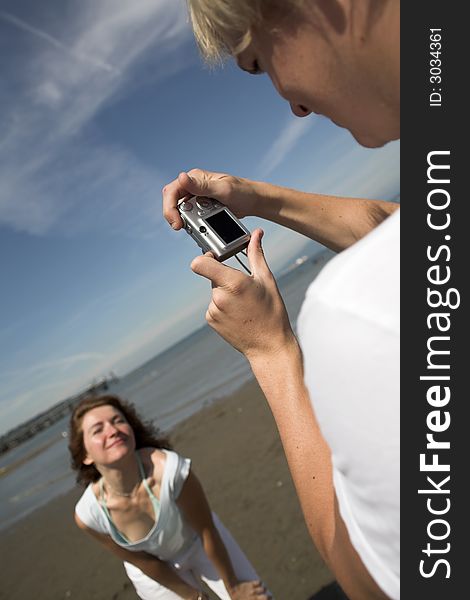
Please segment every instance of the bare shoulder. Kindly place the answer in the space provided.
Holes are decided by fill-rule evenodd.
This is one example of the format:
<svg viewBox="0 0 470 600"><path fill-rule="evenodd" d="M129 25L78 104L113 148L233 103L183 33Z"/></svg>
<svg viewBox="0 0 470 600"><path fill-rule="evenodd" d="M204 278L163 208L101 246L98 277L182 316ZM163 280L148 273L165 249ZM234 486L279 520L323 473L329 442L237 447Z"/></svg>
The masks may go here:
<svg viewBox="0 0 470 600"><path fill-rule="evenodd" d="M141 448L139 452L144 468L146 474L148 478L152 478L157 483L161 482L167 458L166 454L163 450L156 448Z"/></svg>
<svg viewBox="0 0 470 600"><path fill-rule="evenodd" d="M99 500L100 496L100 480L97 481L92 483L91 488L96 499Z"/></svg>
<svg viewBox="0 0 470 600"><path fill-rule="evenodd" d="M96 531L84 523L80 518L76 512L74 514L74 519L77 526L82 530L88 533L94 537L100 538L104 535Z"/></svg>
<svg viewBox="0 0 470 600"><path fill-rule="evenodd" d="M76 524L80 529L85 530L85 531L89 529L81 520L78 516L76 512L74 514L74 519Z"/></svg>

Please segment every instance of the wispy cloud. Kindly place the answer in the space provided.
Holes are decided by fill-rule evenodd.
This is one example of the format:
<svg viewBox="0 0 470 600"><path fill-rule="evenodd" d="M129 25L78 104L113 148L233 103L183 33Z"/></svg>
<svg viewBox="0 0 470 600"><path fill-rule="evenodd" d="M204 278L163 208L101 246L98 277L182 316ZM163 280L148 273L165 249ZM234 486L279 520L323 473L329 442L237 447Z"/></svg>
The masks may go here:
<svg viewBox="0 0 470 600"><path fill-rule="evenodd" d="M87 63L93 66L108 72L119 74L119 70L114 66L83 53L80 53L68 47L57 39L40 29L30 25L24 21L5 11L0 11L0 18L24 31L30 33L51 45L57 49L69 54L74 58Z"/></svg>
<svg viewBox="0 0 470 600"><path fill-rule="evenodd" d="M63 231L77 226L76 219L67 218L78 204L88 207L82 213L78 228L92 226L104 210L111 214L129 203L131 185L144 192L142 203L133 205L132 215L136 232L147 218L150 207L150 190L159 189L163 182L156 171L151 171L122 149L106 143L96 135L90 135L90 125L104 106L136 85L136 74L142 66L150 66L154 83L187 66L187 58L182 50L190 35L184 4L170 0L102 0L98 2L82 2L77 5L78 11L58 26L54 19L57 31L45 31L47 27L25 21L10 13L0 12L3 27L10 26L22 31L24 36L15 36L15 44L22 43L23 47L18 59L13 47L7 74L14 83L2 95L4 130L0 144L0 224L41 236L55 227ZM124 214L110 226L115 227L128 216Z"/></svg>
<svg viewBox="0 0 470 600"><path fill-rule="evenodd" d="M83 352L61 358L51 358L40 363L32 364L23 368L9 371L1 371L0 376L2 383L0 394L0 405L16 405L17 398L21 398L30 393L36 398L40 395L39 390L47 391L47 396L43 395L43 402L50 404L49 391L53 389L59 394L64 394L63 399L70 388L70 384L75 390L83 380L83 373L94 372L94 367L104 359L104 354L93 352ZM34 404L30 410L34 410Z"/></svg>
<svg viewBox="0 0 470 600"><path fill-rule="evenodd" d="M314 124L316 119L313 115L307 118L301 118L290 116L288 120L282 129L277 138L261 161L258 169L257 178L262 179L268 178L283 161L293 149L298 142L311 128Z"/></svg>
<svg viewBox="0 0 470 600"><path fill-rule="evenodd" d="M58 402L72 395L79 385L78 378L70 378L68 379L57 379L50 383L13 395L0 403L0 435L12 428L20 422L25 421Z"/></svg>
<svg viewBox="0 0 470 600"><path fill-rule="evenodd" d="M153 318L142 323L137 331L133 331L121 339L118 348L109 354L96 364L88 376L88 381L112 370L118 373L127 372L141 364L146 359L157 354L170 344L175 342L177 338L186 335L200 323L199 316L204 315L207 302L206 294L200 297L193 297L191 304L179 309L163 321L157 321Z"/></svg>
<svg viewBox="0 0 470 600"><path fill-rule="evenodd" d="M69 369L79 363L100 360L105 356L103 354L94 352L81 353L39 363L28 367L13 371L0 372L0 377L27 377L33 374L38 373L54 371L55 372Z"/></svg>
<svg viewBox="0 0 470 600"><path fill-rule="evenodd" d="M85 389L91 382L112 370L121 373L137 366L150 355L155 354L163 349L162 342L166 339L174 340L174 328L181 329L180 334L188 331L188 320L193 326L206 303L206 297L192 300L191 305L183 308L162 323L152 320L142 323L138 331L133 331L123 338L116 349L108 354L92 352L80 353L62 358L48 360L20 370L0 373L2 388L0 396L0 434L14 426L19 421L28 419L49 406ZM22 387L18 383L19 378L25 383ZM51 371L54 375L51 383ZM171 338L166 337L171 333Z"/></svg>
<svg viewBox="0 0 470 600"><path fill-rule="evenodd" d="M60 358L52 358L20 369L0 372L0 379L2 383L0 393L0 433L7 430L16 422L27 419L49 406L69 396L83 386L83 373L94 372L94 365L103 361L104 354L93 352L82 352Z"/></svg>

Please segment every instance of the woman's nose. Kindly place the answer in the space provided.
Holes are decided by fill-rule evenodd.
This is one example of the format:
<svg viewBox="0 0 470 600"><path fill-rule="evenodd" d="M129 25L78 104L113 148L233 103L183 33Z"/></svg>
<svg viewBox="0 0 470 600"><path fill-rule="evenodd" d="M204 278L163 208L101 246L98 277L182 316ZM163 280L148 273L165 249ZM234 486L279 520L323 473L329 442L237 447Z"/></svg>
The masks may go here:
<svg viewBox="0 0 470 600"><path fill-rule="evenodd" d="M108 435L113 435L117 433L118 431L118 429L115 424L111 423L108 423L107 430Z"/></svg>
<svg viewBox="0 0 470 600"><path fill-rule="evenodd" d="M302 117L308 116L312 112L302 105L298 104L290 103L290 106L292 111L295 116Z"/></svg>

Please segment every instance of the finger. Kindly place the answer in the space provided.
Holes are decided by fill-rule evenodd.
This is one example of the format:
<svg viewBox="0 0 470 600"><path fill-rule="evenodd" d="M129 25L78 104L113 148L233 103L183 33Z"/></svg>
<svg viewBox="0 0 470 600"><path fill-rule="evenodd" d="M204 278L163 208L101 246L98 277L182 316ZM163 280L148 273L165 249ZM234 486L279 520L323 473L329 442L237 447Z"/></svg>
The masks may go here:
<svg viewBox="0 0 470 600"><path fill-rule="evenodd" d="M262 598L267 597L268 593L265 586L260 583L254 586L253 585L252 591L256 598Z"/></svg>
<svg viewBox="0 0 470 600"><path fill-rule="evenodd" d="M261 581L253 581L251 582L250 583L252 592L257 595L265 592L265 588Z"/></svg>
<svg viewBox="0 0 470 600"><path fill-rule="evenodd" d="M204 252L204 256L212 258L215 258L215 255L211 252L210 251L205 253ZM216 285L212 280L211 283L211 288L213 289L218 286L216 286Z"/></svg>
<svg viewBox="0 0 470 600"><path fill-rule="evenodd" d="M200 170L194 170L190 176L187 172L183 172L178 175L178 181L181 187L188 190L191 195L205 195L207 188L207 179Z"/></svg>
<svg viewBox="0 0 470 600"><path fill-rule="evenodd" d="M177 208L178 201L189 194L188 190L181 186L178 179L176 179L162 188L163 210L163 215L164 217L173 229L178 230L182 228L184 224Z"/></svg>
<svg viewBox="0 0 470 600"><path fill-rule="evenodd" d="M256 588L254 592L256 596L257 600L269 600L271 597L269 593L264 585L261 585Z"/></svg>
<svg viewBox="0 0 470 600"><path fill-rule="evenodd" d="M258 228L252 232L250 242L247 249L247 254L251 270L254 276L264 277L272 274L266 262L261 241L264 234L263 230Z"/></svg>
<svg viewBox="0 0 470 600"><path fill-rule="evenodd" d="M207 252L203 255L215 259L215 255L211 252ZM213 290L216 286L217 287L215 283L212 280L211 283L211 287Z"/></svg>
<svg viewBox="0 0 470 600"><path fill-rule="evenodd" d="M208 307L207 311L206 312L206 320L208 324L212 326L213 324L217 323L218 319L219 310L217 306L213 300L212 300Z"/></svg>
<svg viewBox="0 0 470 600"><path fill-rule="evenodd" d="M227 184L223 175L224 174L210 172L200 169L193 169L188 172L183 172L179 174L178 179L180 186L188 190L192 195L207 196L223 202L227 191Z"/></svg>
<svg viewBox="0 0 470 600"><path fill-rule="evenodd" d="M240 280L240 278L245 276L238 270L220 263L207 253L205 255L196 257L191 264L191 268L193 272L211 281L213 285L218 287L233 288Z"/></svg>

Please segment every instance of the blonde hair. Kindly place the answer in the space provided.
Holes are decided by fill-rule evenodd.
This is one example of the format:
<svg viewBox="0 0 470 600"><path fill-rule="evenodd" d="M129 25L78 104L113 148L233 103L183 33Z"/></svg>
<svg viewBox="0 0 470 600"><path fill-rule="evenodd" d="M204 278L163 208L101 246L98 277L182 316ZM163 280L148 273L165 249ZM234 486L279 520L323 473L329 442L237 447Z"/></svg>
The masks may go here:
<svg viewBox="0 0 470 600"><path fill-rule="evenodd" d="M276 10L285 12L302 4L306 0L187 0L189 13L196 41L203 57L207 62L213 64L220 63L230 56L235 56L248 47L251 41L251 31L254 26L260 24L267 14Z"/></svg>

